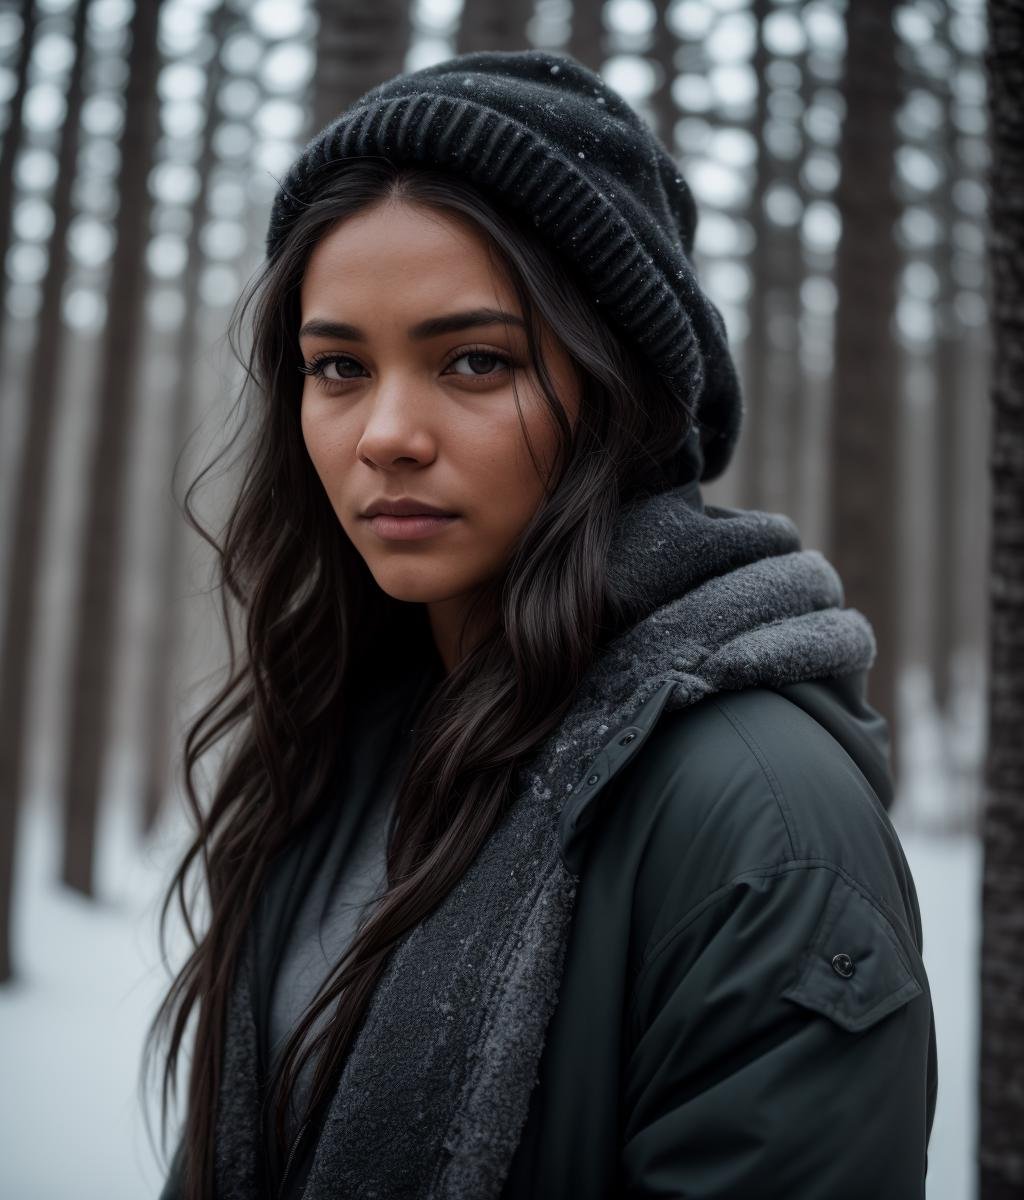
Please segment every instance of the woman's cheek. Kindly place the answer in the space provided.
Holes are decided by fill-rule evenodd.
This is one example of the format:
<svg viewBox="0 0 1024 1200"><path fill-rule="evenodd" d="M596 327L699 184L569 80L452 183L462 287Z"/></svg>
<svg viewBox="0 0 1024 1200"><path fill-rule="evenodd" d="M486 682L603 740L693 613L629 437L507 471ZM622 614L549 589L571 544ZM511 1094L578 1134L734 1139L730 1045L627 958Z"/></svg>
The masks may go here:
<svg viewBox="0 0 1024 1200"><path fill-rule="evenodd" d="M353 461L354 445L350 432L336 416L311 406L303 409L300 423L307 451L318 473L326 484L332 475L344 470L346 465Z"/></svg>

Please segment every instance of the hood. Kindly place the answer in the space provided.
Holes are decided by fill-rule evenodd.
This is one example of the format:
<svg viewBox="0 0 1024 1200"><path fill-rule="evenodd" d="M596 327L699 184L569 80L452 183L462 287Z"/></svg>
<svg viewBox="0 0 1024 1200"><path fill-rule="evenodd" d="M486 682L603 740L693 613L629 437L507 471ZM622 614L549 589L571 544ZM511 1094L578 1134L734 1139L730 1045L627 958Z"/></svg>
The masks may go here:
<svg viewBox="0 0 1024 1200"><path fill-rule="evenodd" d="M561 856L569 871L579 872L586 830L592 825L601 791L640 750L663 712L690 705L715 692L762 685L777 688L827 725L886 798L890 793L884 749L884 722L863 700L864 679L877 651L871 626L861 613L843 607L843 586L834 568L819 551L801 549L796 525L785 515L705 505L694 481L639 501L621 510L613 538L608 570L617 591L630 597L630 627L597 658L562 725L573 732L559 741L560 754L583 764L568 790L558 824ZM823 702L820 688L806 687L807 681L825 679L835 684L833 703ZM547 771L555 776L559 764L549 761Z"/></svg>

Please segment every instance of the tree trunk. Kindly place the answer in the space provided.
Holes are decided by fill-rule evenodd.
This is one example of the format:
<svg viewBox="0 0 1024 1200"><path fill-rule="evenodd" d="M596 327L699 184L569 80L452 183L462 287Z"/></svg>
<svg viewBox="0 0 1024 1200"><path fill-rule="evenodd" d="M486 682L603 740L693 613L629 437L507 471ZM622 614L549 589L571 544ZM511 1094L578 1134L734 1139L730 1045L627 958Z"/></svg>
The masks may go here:
<svg viewBox="0 0 1024 1200"><path fill-rule="evenodd" d="M156 592L158 608L152 644L147 657L141 738L144 773L140 818L141 832L147 835L156 825L173 771L172 754L179 666L184 656L184 634L181 583L186 574L186 527L178 508L171 506L164 521L162 551L158 566L159 580ZM194 362L199 346L200 300L199 283L203 262L200 234L207 219L210 176L215 165L214 136L221 117L216 99L224 77L219 54L215 54L207 70L203 109L205 116L200 154L196 166L200 185L192 204L185 270L182 285L185 314L178 331L174 357L179 366L171 397L172 416L161 477L171 482L178 455L186 441L193 415L192 406L196 377ZM220 47L234 18L227 4L222 4L210 20L209 32L215 46Z"/></svg>
<svg viewBox="0 0 1024 1200"><path fill-rule="evenodd" d="M762 311L758 319L767 342L762 360L763 366L760 442L758 460L761 478L758 506L796 516L800 498L799 483L804 462L804 372L800 354L801 287L811 255L804 247L801 234L802 221L769 230L763 251ZM808 198L801 176L811 136L805 131L799 114L784 117L793 143L772 157L771 182L790 188L805 204ZM791 97L803 113L809 104L813 90L807 52L775 60L777 78L792 67L791 85L771 88L776 102ZM761 88L768 88L768 79L761 79Z"/></svg>
<svg viewBox="0 0 1024 1200"><path fill-rule="evenodd" d="M840 143L840 177L836 201L843 224L836 260L837 300L831 430L830 555L844 583L846 604L861 610L873 624L878 646L877 659L869 677L868 700L889 723L893 773L898 787L900 770L897 678L900 643L898 614L900 467L899 349L893 334L898 254L893 230L900 211L892 180L900 84L892 10L886 5L849 4L846 11L847 45L843 92L845 112Z"/></svg>
<svg viewBox="0 0 1024 1200"><path fill-rule="evenodd" d="M959 364L964 351L963 331L956 318L954 303L957 288L948 251L953 242L953 227L958 215L952 197L952 177L958 173L956 128L953 113L953 79L960 54L951 30L952 14L947 6L941 28L954 60L943 96L944 118L937 145L947 182L935 199L944 245L937 247L932 259L939 280L935 353L933 360L933 404L934 408L932 538L934 556L931 601L932 608L930 663L935 705L942 719L948 719L952 696L952 669L954 654L964 631L957 625L955 600L956 538L957 534L956 507L963 502L961 482L963 449L958 443L959 426L958 415L966 396L962 394Z"/></svg>
<svg viewBox="0 0 1024 1200"><path fill-rule="evenodd" d="M574 0L571 11L571 30L567 51L580 62L599 74L604 61L607 44L607 35L603 23L603 0Z"/></svg>
<svg viewBox="0 0 1024 1200"><path fill-rule="evenodd" d="M21 149L24 131L23 116L24 99L28 86L29 66L35 35L37 17L35 4L28 0L22 7L22 28L15 71L16 77L15 89L8 106L8 117L0 149L0 266L4 265L10 244L14 189L14 167ZM6 306L0 302L0 346L2 346L6 319Z"/></svg>
<svg viewBox="0 0 1024 1200"><path fill-rule="evenodd" d="M675 138L675 124L680 115L672 91L672 85L677 73L674 58L678 45L678 40L666 20L670 0L655 0L654 7L656 16L649 56L657 70L657 77L650 99L650 108L655 120L655 132L671 155L678 160L678 154Z"/></svg>
<svg viewBox="0 0 1024 1200"><path fill-rule="evenodd" d="M457 54L483 50L522 50L526 45L526 24L533 12L533 3L529 0L514 0L504 3L500 0L474 0L464 5L458 30L455 49Z"/></svg>
<svg viewBox="0 0 1024 1200"><path fill-rule="evenodd" d="M11 494L13 513L7 577L7 594L0 640L0 983L13 976L10 929L18 811L23 799L28 749L28 689L36 632L36 601L43 558L46 508L51 489L52 440L64 343L61 334L61 297L67 273L66 235L72 214L72 188L76 176L89 0L82 0L76 11L72 35L74 52L67 83L67 114L59 136L57 177L51 201L54 214L48 269L42 284L41 306L35 324L35 343L28 372L26 426Z"/></svg>
<svg viewBox="0 0 1024 1200"><path fill-rule="evenodd" d="M317 60L313 100L314 130L319 131L368 90L403 71L411 33L409 5L405 0L319 0L316 7L320 23L316 42Z"/></svg>
<svg viewBox="0 0 1024 1200"><path fill-rule="evenodd" d="M989 0L986 63L989 83L989 126L991 139L989 257L993 305L991 325L994 351L992 385L993 424L990 459L993 485L992 499L988 749L985 777L986 803L983 821L982 933L981 942L978 1187L979 1200L1003 1200L1024 1196L1024 831L1024 471L1024 93L1024 4L1019 0Z"/></svg>
<svg viewBox="0 0 1024 1200"><path fill-rule="evenodd" d="M62 792L65 816L62 881L86 895L93 895L93 862L102 775L108 743L115 659L119 641L118 613L122 532L130 437L134 416L145 284L144 265L151 205L147 185L157 138L155 83L159 65L157 38L159 0L136 4L131 24L125 120L119 146L121 166L119 206L98 377L98 419L96 423L78 571L78 594L74 615L67 752L63 766Z"/></svg>
<svg viewBox="0 0 1024 1200"><path fill-rule="evenodd" d="M768 318L769 260L768 248L772 232L764 207L765 196L772 178L772 164L766 143L765 130L768 114L767 105L769 53L763 35L763 25L770 11L768 0L753 0L752 13L757 30L757 40L751 64L757 80L757 96L752 129L756 147L756 163L750 215L754 236L754 244L750 260L752 279L748 304L749 322L744 355L744 398L745 408L742 437L745 452L741 497L744 507L757 508L762 506L765 444L764 433L767 385L768 344L766 326Z"/></svg>

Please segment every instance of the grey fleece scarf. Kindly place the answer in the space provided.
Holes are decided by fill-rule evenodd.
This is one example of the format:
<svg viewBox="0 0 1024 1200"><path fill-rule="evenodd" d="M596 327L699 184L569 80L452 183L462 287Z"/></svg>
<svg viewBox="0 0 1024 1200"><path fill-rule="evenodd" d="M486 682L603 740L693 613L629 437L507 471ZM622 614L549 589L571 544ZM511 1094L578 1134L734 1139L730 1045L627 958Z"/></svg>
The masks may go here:
<svg viewBox="0 0 1024 1200"><path fill-rule="evenodd" d="M578 877L569 871L559 854L558 815L594 757L654 692L671 682L667 709L680 709L718 691L846 674L871 666L875 652L874 634L863 614L843 607L842 585L835 570L818 551L802 550L796 528L786 516L692 504L692 489L679 487L622 508L608 565L618 587L631 593L635 622L596 657L562 723L518 772L518 798L448 897L395 947L346 1062L318 1143L302 1200L355 1196L393 1200L499 1197L522 1130L550 1016L555 1009ZM239 971L229 1016L224 1077L218 1115L216 1173L219 1200L252 1200L256 1195L258 1117L255 1028L245 969Z"/></svg>

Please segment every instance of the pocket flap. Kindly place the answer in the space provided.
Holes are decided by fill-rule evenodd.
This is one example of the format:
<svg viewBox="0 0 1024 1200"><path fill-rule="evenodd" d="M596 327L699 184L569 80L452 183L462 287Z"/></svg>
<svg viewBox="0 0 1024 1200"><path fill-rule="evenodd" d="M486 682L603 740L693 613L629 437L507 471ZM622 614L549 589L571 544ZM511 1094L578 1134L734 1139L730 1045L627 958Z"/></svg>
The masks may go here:
<svg viewBox="0 0 1024 1200"><path fill-rule="evenodd" d="M782 997L819 1012L850 1032L860 1033L924 991L911 969L903 946L888 917L864 894L837 874L826 909L812 940L803 955L797 980L781 993Z"/></svg>

